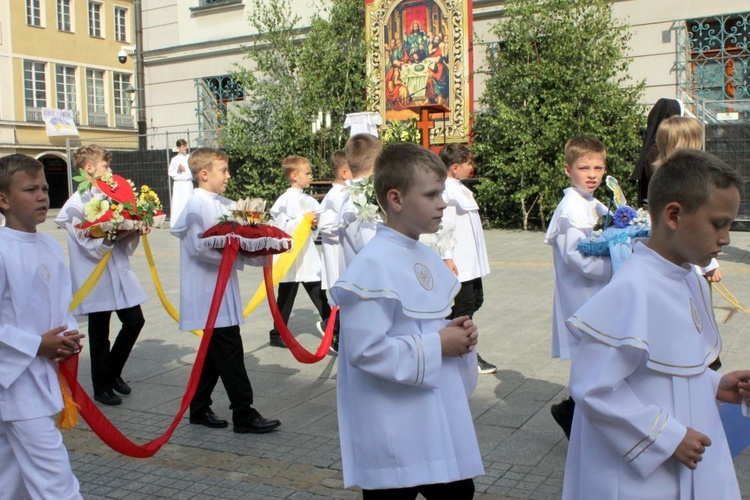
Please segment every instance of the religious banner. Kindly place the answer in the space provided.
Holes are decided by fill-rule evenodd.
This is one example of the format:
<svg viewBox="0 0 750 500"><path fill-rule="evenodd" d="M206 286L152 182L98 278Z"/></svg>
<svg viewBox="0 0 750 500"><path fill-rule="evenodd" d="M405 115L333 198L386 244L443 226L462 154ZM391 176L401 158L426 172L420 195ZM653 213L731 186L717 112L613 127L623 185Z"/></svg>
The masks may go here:
<svg viewBox="0 0 750 500"><path fill-rule="evenodd" d="M373 83L368 96L368 108L383 115L385 123L398 120L420 119L419 108L426 106L447 111L428 114L431 121L429 145L457 142L468 143L471 116L473 109L472 69L472 0L365 0L366 39L370 47L367 64L368 78Z"/></svg>

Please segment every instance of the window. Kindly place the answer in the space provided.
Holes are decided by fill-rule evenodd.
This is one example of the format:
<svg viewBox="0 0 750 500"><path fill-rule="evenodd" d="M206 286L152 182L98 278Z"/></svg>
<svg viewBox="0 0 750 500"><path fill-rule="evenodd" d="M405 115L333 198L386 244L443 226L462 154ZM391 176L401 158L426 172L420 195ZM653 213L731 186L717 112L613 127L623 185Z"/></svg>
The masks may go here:
<svg viewBox="0 0 750 500"><path fill-rule="evenodd" d="M115 36L116 41L121 42L127 42L127 19L128 9L120 7L115 7L114 14Z"/></svg>
<svg viewBox="0 0 750 500"><path fill-rule="evenodd" d="M41 0L26 0L26 21L28 26L42 27L42 19L41 4Z"/></svg>
<svg viewBox="0 0 750 500"><path fill-rule="evenodd" d="M24 86L25 106L28 108L41 108L46 107L46 93L45 70L46 65L44 62L28 61L24 61Z"/></svg>
<svg viewBox="0 0 750 500"><path fill-rule="evenodd" d="M750 99L750 46L747 42L750 37L750 12L737 14L731 14L700 19L687 20L686 23L692 96L710 100Z"/></svg>
<svg viewBox="0 0 750 500"><path fill-rule="evenodd" d="M71 0L57 0L57 27L59 31L72 32L71 15Z"/></svg>
<svg viewBox="0 0 750 500"><path fill-rule="evenodd" d="M76 67L68 66L56 65L56 92L57 108L60 109L70 110L75 112L77 110L76 99Z"/></svg>
<svg viewBox="0 0 750 500"><path fill-rule="evenodd" d="M88 9L89 33L90 36L100 38L102 37L102 20L101 18L102 4L97 2L89 2Z"/></svg>
<svg viewBox="0 0 750 500"><path fill-rule="evenodd" d="M115 115L127 115L131 113L131 100L132 89L129 89L130 85L130 75L122 73L114 73L113 78Z"/></svg>
<svg viewBox="0 0 750 500"><path fill-rule="evenodd" d="M103 126L105 127L109 124L105 110L104 83L104 71L100 70L86 69L86 92L88 119L89 126Z"/></svg>

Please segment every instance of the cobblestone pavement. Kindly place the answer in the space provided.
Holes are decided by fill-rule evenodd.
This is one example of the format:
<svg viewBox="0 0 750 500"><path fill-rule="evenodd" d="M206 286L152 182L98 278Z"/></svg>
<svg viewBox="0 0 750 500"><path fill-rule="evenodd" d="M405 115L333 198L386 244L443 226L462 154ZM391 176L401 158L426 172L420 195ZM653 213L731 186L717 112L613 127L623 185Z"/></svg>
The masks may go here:
<svg viewBox="0 0 750 500"><path fill-rule="evenodd" d="M263 303L242 325L246 364L256 397L255 407L265 416L282 420L279 431L264 435L237 435L229 429L209 429L189 424L185 416L171 440L151 459L126 458L105 446L84 423L64 436L84 496L90 499L145 498L206 499L290 499L359 498L358 489L343 489L335 405L336 357L330 356L314 365L298 364L287 350L268 346L271 316ZM479 354L499 367L494 375L480 375L479 384L470 401L486 470L486 475L476 479L477 499L534 498L559 498L568 442L549 414L549 406L566 395L568 363L549 358L552 291L551 249L542 243L542 234L511 231L486 232L492 272L484 281L486 302L475 318L480 330ZM199 341L189 333L180 332L162 308L154 289L142 248L130 259L151 299L143 307L147 322L123 375L134 390L119 407L101 407L109 419L131 439L141 444L162 434L178 409ZM715 310L724 338L723 362L726 370L748 367L750 344L741 341L750 317L715 296ZM750 233L732 233L733 242L720 257L727 286L742 304L750 307ZM179 242L165 229L156 229L149 238L168 300L177 306L179 295ZM314 310L306 295L300 293L289 326L309 351L318 345ZM745 452L734 461L745 497L750 498L750 452ZM242 295L247 301L262 280L259 269L241 272ZM216 387L213 410L225 419L231 415L222 385ZM87 350L83 350L79 378L87 391L91 390ZM49 219L41 228L64 243L65 235ZM81 318L81 331L86 331L85 318Z"/></svg>

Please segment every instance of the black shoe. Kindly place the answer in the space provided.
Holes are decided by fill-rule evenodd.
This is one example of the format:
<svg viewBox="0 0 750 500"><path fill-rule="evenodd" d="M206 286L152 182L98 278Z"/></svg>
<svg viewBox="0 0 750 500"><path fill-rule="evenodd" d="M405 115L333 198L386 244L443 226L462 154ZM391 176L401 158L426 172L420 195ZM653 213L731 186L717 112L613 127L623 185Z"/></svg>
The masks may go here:
<svg viewBox="0 0 750 500"><path fill-rule="evenodd" d="M486 361L480 356L477 353L478 367L478 374L491 374L497 372L497 367L493 364Z"/></svg>
<svg viewBox="0 0 750 500"><path fill-rule="evenodd" d="M120 377L116 377L114 380L112 385L114 390L119 393L125 395L129 395L132 391L129 385Z"/></svg>
<svg viewBox="0 0 750 500"><path fill-rule="evenodd" d="M95 393L94 398L96 401L102 404L112 406L120 405L122 402L122 398L114 393L112 389L108 389L99 393Z"/></svg>
<svg viewBox="0 0 750 500"><path fill-rule="evenodd" d="M269 420L261 416L257 410L251 408L246 416L239 417L235 416L233 424L233 433L250 433L259 434L271 432L280 426L281 422L278 420Z"/></svg>
<svg viewBox="0 0 750 500"><path fill-rule="evenodd" d="M567 439L569 440L572 426L574 410L575 410L575 401L571 398L565 398L559 403L551 406L550 411L557 424L561 427L565 434Z"/></svg>
<svg viewBox="0 0 750 500"><path fill-rule="evenodd" d="M276 333L277 334L271 333L269 335L269 342L271 346L285 348L287 347L282 338L280 334Z"/></svg>
<svg viewBox="0 0 750 500"><path fill-rule="evenodd" d="M209 407L200 412L190 415L189 420L191 424L203 425L210 428L224 428L228 427L228 421L218 418Z"/></svg>

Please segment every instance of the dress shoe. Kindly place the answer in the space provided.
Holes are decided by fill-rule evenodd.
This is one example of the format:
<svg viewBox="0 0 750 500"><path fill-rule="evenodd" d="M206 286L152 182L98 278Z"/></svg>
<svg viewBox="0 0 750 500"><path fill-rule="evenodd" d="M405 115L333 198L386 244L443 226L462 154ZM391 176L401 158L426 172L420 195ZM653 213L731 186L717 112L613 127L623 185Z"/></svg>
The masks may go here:
<svg viewBox="0 0 750 500"><path fill-rule="evenodd" d="M189 420L190 423L193 424L203 425L210 428L225 428L229 425L227 421L219 418L214 414L210 408L208 408L196 414L191 414Z"/></svg>
<svg viewBox="0 0 750 500"><path fill-rule="evenodd" d="M285 348L287 347L282 338L280 334L269 333L269 342L271 346Z"/></svg>
<svg viewBox="0 0 750 500"><path fill-rule="evenodd" d="M112 406L121 405L122 401L121 397L115 394L112 389L108 389L99 393L95 393L94 398L96 401L102 404Z"/></svg>
<svg viewBox="0 0 750 500"><path fill-rule="evenodd" d="M112 385L114 390L119 393L125 395L129 395L132 391L129 385L120 377L116 377L114 380Z"/></svg>
<svg viewBox="0 0 750 500"><path fill-rule="evenodd" d="M251 408L247 415L239 417L236 413L233 424L233 433L251 433L258 434L267 433L272 431L281 425L280 420L269 420L261 416L257 410Z"/></svg>

